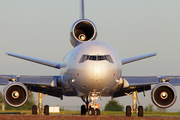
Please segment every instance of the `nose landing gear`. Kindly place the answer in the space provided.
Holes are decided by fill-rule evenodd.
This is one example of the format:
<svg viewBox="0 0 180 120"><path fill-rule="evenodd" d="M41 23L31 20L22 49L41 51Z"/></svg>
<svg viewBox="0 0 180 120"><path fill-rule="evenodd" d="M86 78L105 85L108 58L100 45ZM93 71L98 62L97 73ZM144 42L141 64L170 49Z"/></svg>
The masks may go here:
<svg viewBox="0 0 180 120"><path fill-rule="evenodd" d="M88 110L88 114L91 115L100 115L100 110L98 106L96 106L90 105Z"/></svg>
<svg viewBox="0 0 180 120"><path fill-rule="evenodd" d="M100 110L98 104L96 104L96 99L100 96L96 93L91 93L90 96L82 97L81 98L83 101L84 103L85 101L86 105L82 105L81 108L81 115L86 115L86 113L87 111L89 115L100 115ZM94 102L92 104L88 104L92 101Z"/></svg>

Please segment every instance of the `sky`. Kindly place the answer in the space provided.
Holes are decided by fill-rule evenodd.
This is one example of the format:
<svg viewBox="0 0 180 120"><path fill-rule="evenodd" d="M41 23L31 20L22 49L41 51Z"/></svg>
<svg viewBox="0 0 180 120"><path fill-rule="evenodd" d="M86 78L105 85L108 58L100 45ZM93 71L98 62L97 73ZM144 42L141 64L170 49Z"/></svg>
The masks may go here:
<svg viewBox="0 0 180 120"><path fill-rule="evenodd" d="M158 52L158 56L132 63L123 65L123 76L139 76L180 75L180 48L179 50L180 42L180 13L179 0L112 0L114 1L106 0L85 0L85 18L89 19L95 23L98 33L96 40L102 41L112 46L119 54L122 59L130 57L154 52ZM73 48L70 42L70 29L73 23L80 18L80 0L26 0L0 0L0 74L17 75L59 75L61 72L57 69L6 56L4 52L10 52L49 60L53 61L60 62L66 54L69 51ZM62 106L81 106L83 103L81 99L76 97L65 97L62 101L58 98L46 96L43 100L43 105L47 104L51 106L57 105ZM145 106L149 104L153 104L151 100L150 91L146 93L146 97L143 97L143 93L139 93L140 101L141 105ZM125 106L128 105L132 105L132 100L130 96L122 97L116 99ZM180 93L180 87L175 87L178 96L175 104L169 109L179 109ZM106 96L102 101L98 100L97 102L102 108L111 98ZM2 91L4 87L0 87Z"/></svg>

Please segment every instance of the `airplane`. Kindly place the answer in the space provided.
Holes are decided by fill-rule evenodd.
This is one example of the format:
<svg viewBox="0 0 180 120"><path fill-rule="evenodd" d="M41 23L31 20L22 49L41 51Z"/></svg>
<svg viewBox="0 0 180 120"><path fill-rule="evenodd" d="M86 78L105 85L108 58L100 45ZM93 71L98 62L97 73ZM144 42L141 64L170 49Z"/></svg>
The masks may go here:
<svg viewBox="0 0 180 120"><path fill-rule="evenodd" d="M136 104L140 102L139 101L138 93L143 92L145 96L145 91L151 90L151 98L155 105L161 108L167 108L171 106L176 102L177 96L176 90L173 86L180 85L180 76L122 76L122 65L123 65L158 55L156 52L123 59L121 59L115 49L109 45L101 41L96 41L97 33L97 29L94 23L90 19L85 19L84 4L84 0L80 0L81 18L72 25L70 33L70 43L74 48L67 53L61 62L56 62L22 55L6 52L6 55L22 59L58 69L60 69L60 75L54 76L38 76L4 75L0 75L0 85L6 85L3 90L3 99L6 104L10 106L15 108L23 106L26 102L31 91L38 93L38 106L34 105L32 107L32 114L36 115L39 113L44 113L45 115L49 115L49 106L47 105L43 106L42 100L45 95L57 97L63 100L63 96L78 97L86 104L81 106L81 115L86 115L87 112L90 115L100 115L100 109L96 107L96 101L98 98L102 99L102 97L111 97L112 99L118 97L128 96L132 97L133 102L132 106L126 105L126 116L131 116L132 113L138 113L138 116L143 117L143 106ZM152 89L151 89L151 85L155 85ZM91 105L88 103L93 102Z"/></svg>

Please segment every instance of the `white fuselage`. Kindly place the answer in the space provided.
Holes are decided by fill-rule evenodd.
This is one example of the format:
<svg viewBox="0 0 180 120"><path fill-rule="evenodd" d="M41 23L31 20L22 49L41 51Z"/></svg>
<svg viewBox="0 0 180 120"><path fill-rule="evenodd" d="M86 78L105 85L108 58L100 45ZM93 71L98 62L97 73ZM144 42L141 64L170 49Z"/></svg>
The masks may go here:
<svg viewBox="0 0 180 120"><path fill-rule="evenodd" d="M69 77L64 80L65 81L69 83L76 89L79 94L78 96L90 94L88 93L92 92L98 92L103 96L109 96L111 91L114 89L117 83L120 79L120 78L122 71L121 66L121 62L120 58L117 53L112 47L105 43L100 41L90 41L81 44L73 49L64 57L63 62L67 64L66 68L62 68L61 75ZM84 55L85 59L83 61L82 57ZM110 55L111 59L109 57Z"/></svg>

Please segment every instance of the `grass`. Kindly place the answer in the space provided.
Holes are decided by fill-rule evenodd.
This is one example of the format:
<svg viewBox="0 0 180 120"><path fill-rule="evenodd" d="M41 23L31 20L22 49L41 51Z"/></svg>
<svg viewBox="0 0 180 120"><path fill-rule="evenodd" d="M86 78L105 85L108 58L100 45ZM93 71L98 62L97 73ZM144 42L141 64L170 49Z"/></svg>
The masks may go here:
<svg viewBox="0 0 180 120"><path fill-rule="evenodd" d="M144 112L144 116L161 116L165 117L163 116L172 117L180 117L180 112ZM106 115L109 116L125 116L125 112L115 111L101 111L101 115L106 116ZM27 114L31 114L31 110L23 110L25 111L19 110L7 110L5 111L0 111L0 114L7 113L12 113ZM80 115L80 111L60 111L60 113L50 113L50 115ZM132 114L132 116L139 116L136 114Z"/></svg>

